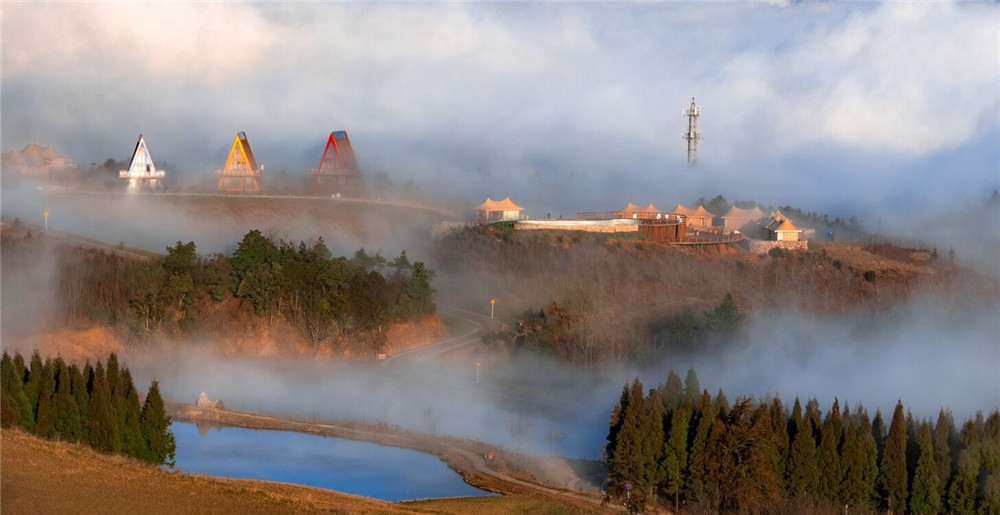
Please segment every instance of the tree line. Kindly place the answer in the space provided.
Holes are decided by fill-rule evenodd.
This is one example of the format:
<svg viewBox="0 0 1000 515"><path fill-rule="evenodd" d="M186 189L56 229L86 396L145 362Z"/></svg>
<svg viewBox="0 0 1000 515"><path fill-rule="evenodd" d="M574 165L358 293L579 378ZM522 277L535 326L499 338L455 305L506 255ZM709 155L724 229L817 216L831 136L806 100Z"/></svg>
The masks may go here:
<svg viewBox="0 0 1000 515"><path fill-rule="evenodd" d="M142 341L157 333L194 333L220 323L214 306L233 299L253 316L271 322L277 315L287 321L305 342L315 349L324 343L363 342L364 347L377 353L385 344L389 323L415 321L436 311L432 281L435 273L420 261L410 262L404 251L393 260L359 249L352 258L333 256L321 238L312 243L275 240L254 229L243 237L233 254L198 255L195 242L182 243L166 248L166 256L146 261L123 257L99 250L60 248L58 255L58 298L63 319L69 321L81 316L112 327L123 327L132 338ZM7 242L11 259L29 262L42 254L30 244Z"/></svg>
<svg viewBox="0 0 1000 515"><path fill-rule="evenodd" d="M157 381L152 381L142 405L128 368L120 365L114 352L108 357L106 366L99 361L92 367L88 360L82 370L77 364L68 364L60 357L42 359L36 349L27 365L19 352L11 356L4 350L0 364L0 425L5 428L17 427L45 438L84 443L100 451L125 454L151 463L173 465L175 443Z"/></svg>
<svg viewBox="0 0 1000 515"><path fill-rule="evenodd" d="M1000 513L1000 412L994 411L986 417L980 412L957 429L951 412L942 408L936 421L918 420L898 401L887 426L878 409L872 419L860 402L853 409L835 400L824 416L816 399L809 399L803 407L797 397L790 411L777 396L763 400L740 396L731 405L721 388L715 397L700 388L695 370L690 369L684 381L672 370L665 382L645 393L638 379L626 385L613 411L604 454L609 471L606 500L624 502L631 511L642 511L649 502L667 504L676 512L792 513L797 512L861 512L985 514Z"/></svg>
<svg viewBox="0 0 1000 515"><path fill-rule="evenodd" d="M538 311L528 310L521 314L516 324L507 329L483 335L482 342L490 348L506 348L514 352L527 350L577 363L592 363L600 360L594 348L584 343L585 332L579 330L583 317L579 307L571 303L561 305L553 302ZM740 330L747 317L741 313L731 294L727 293L716 307L699 315L690 310L685 311L678 315L660 320L650 325L649 329L653 336L654 346L682 349L713 344L721 339L731 337ZM642 353L623 348L619 352L638 361L643 358Z"/></svg>

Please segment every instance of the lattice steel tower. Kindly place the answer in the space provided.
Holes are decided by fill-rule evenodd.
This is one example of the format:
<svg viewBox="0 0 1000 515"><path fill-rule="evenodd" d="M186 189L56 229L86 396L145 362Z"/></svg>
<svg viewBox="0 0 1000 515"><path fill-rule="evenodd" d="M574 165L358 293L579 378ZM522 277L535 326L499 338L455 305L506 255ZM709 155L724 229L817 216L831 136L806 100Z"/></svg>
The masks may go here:
<svg viewBox="0 0 1000 515"><path fill-rule="evenodd" d="M697 128L697 122L700 115L701 108L695 104L695 98L692 96L692 102L688 108L682 110L684 116L688 117L688 129L683 133L683 137L687 142L687 159L689 168L697 165L697 148L698 140L702 137Z"/></svg>

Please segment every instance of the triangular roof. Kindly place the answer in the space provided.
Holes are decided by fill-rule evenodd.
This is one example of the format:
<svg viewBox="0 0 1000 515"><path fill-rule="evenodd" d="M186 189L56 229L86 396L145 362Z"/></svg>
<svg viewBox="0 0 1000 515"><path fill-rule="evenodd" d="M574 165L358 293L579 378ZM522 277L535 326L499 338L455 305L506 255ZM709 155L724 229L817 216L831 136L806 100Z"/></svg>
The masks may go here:
<svg viewBox="0 0 1000 515"><path fill-rule="evenodd" d="M18 166L25 165L26 161L22 153L15 149L3 155L5 163L9 166Z"/></svg>
<svg viewBox="0 0 1000 515"><path fill-rule="evenodd" d="M237 133L225 164L222 170L222 176L231 175L237 176L246 175L256 175L258 168L255 158L244 131Z"/></svg>
<svg viewBox="0 0 1000 515"><path fill-rule="evenodd" d="M695 208L689 208L679 204L669 214L678 214L690 217L705 217L710 218L714 216L713 214L708 211L700 204Z"/></svg>
<svg viewBox="0 0 1000 515"><path fill-rule="evenodd" d="M131 158L129 168L127 171L129 176L133 177L149 175L151 172L153 175L157 171L150 154L143 135L140 134Z"/></svg>
<svg viewBox="0 0 1000 515"><path fill-rule="evenodd" d="M506 197L504 200L495 202L496 206L494 209L498 210L509 211L519 211L524 209L511 201L510 197Z"/></svg>
<svg viewBox="0 0 1000 515"><path fill-rule="evenodd" d="M650 203L650 204L644 207L640 208L640 211L644 213L651 213L655 214L659 213L659 210L653 205L655 204Z"/></svg>
<svg viewBox="0 0 1000 515"><path fill-rule="evenodd" d="M42 154L43 159L50 160L58 159L63 157L59 152L55 150L53 146L50 145L43 150L41 156Z"/></svg>
<svg viewBox="0 0 1000 515"><path fill-rule="evenodd" d="M755 206L751 209L743 209L732 206L728 212L721 217L726 218L742 218L759 219L764 217L764 213L760 210L758 206Z"/></svg>
<svg viewBox="0 0 1000 515"><path fill-rule="evenodd" d="M476 211L521 211L523 208L514 203L509 197L499 201L495 201L487 197L487 199L480 205L475 208Z"/></svg>
<svg viewBox="0 0 1000 515"><path fill-rule="evenodd" d="M349 139L346 130L331 132L316 172L323 175L347 175L352 176L359 173L359 167Z"/></svg>
<svg viewBox="0 0 1000 515"><path fill-rule="evenodd" d="M785 231L799 231L799 229L787 219L783 219L773 230L776 232Z"/></svg>
<svg viewBox="0 0 1000 515"><path fill-rule="evenodd" d="M618 212L621 213L637 213L642 212L642 208L630 202L629 201L623 209Z"/></svg>
<svg viewBox="0 0 1000 515"><path fill-rule="evenodd" d="M474 209L477 211L489 211L496 210L497 201L494 201L488 197L487 197L485 201Z"/></svg>

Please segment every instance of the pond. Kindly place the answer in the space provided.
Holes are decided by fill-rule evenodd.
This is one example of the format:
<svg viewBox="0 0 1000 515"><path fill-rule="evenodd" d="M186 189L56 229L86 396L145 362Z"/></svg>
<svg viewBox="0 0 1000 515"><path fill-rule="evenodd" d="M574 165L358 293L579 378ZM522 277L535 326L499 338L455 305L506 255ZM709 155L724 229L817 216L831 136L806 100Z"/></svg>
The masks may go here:
<svg viewBox="0 0 1000 515"><path fill-rule="evenodd" d="M318 487L392 502L429 498L490 496L497 495L470 486L435 456L407 449L383 446L377 444L294 432L259 430L230 427L203 429L192 423L174 422L171 427L176 439L175 465L183 471L222 477L267 480Z"/></svg>

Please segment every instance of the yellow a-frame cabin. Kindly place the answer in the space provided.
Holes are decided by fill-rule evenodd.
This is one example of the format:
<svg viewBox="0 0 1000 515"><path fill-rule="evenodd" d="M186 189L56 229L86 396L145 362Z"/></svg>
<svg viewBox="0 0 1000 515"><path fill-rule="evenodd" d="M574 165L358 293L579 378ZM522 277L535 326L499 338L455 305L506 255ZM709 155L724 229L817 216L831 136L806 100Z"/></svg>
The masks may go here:
<svg viewBox="0 0 1000 515"><path fill-rule="evenodd" d="M242 193L260 193L260 188L261 168L258 167L245 133L241 131L237 133L225 164L222 169L215 172L218 177L217 191L231 193L235 192Z"/></svg>

